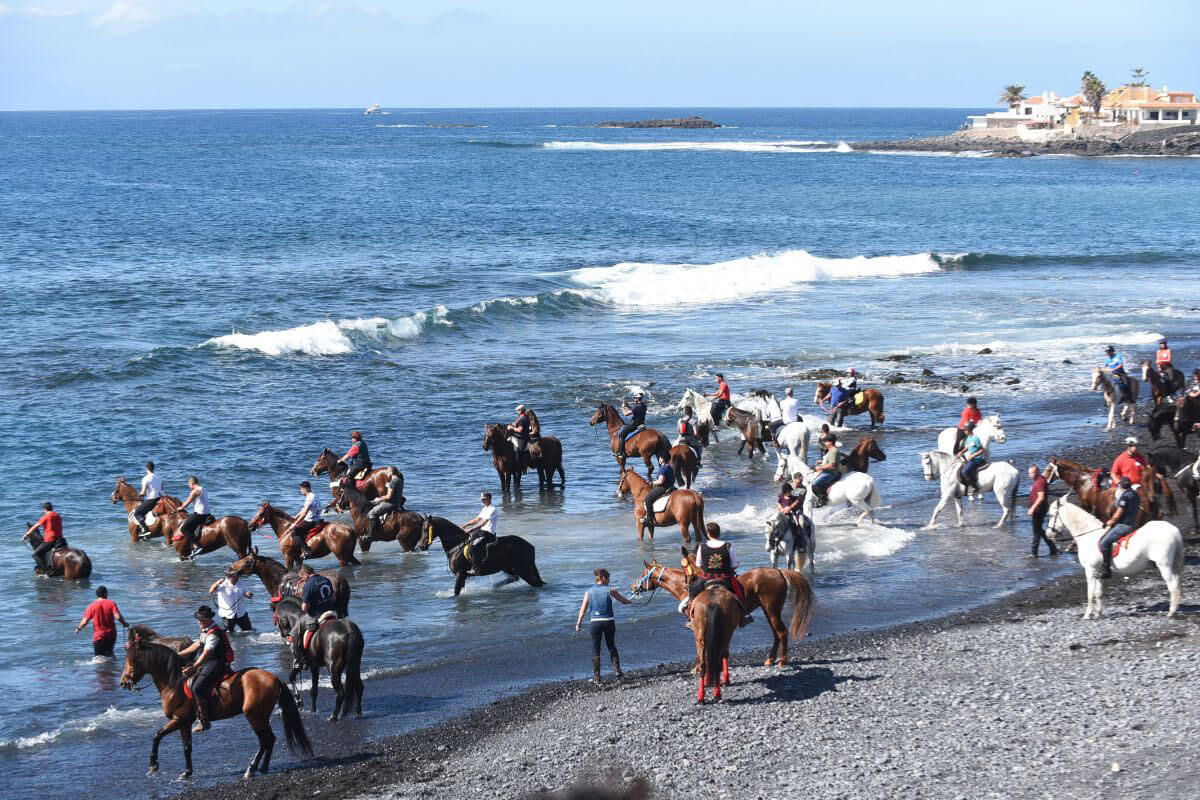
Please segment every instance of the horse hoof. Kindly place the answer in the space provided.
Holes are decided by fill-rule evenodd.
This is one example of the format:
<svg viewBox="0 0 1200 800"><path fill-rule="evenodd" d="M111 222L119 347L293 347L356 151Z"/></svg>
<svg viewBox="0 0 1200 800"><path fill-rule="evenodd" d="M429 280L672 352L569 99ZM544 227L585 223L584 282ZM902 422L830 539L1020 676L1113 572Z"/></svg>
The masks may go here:
<svg viewBox="0 0 1200 800"><path fill-rule="evenodd" d="M157 764L152 764L147 771L147 775L153 775L158 772L158 768Z"/></svg>
<svg viewBox="0 0 1200 800"><path fill-rule="evenodd" d="M252 767L248 767L242 776L244 781L250 781L253 777L254 771Z"/></svg>
<svg viewBox="0 0 1200 800"><path fill-rule="evenodd" d="M763 662L763 666L768 667L770 667L774 665L774 661L770 658L768 658Z"/></svg>
<svg viewBox="0 0 1200 800"><path fill-rule="evenodd" d="M338 718L336 714L332 715L328 718L327 717L327 722L337 722Z"/></svg>
<svg viewBox="0 0 1200 800"><path fill-rule="evenodd" d="M183 781L190 780L192 774L192 770L186 770L180 774L178 780Z"/></svg>

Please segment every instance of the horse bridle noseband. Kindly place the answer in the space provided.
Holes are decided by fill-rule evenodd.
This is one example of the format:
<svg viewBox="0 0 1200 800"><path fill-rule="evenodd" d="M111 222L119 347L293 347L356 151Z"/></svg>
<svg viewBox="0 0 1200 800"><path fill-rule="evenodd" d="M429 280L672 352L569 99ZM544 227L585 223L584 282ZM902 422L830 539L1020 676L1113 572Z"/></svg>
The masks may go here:
<svg viewBox="0 0 1200 800"><path fill-rule="evenodd" d="M665 573L668 568L664 565L657 565L651 567L634 586L631 593L636 597L640 597L644 591L650 590L650 594L644 603L630 603L639 606L648 605L652 600L658 589L661 585L658 580ZM650 583L652 578L654 578L655 584L651 590Z"/></svg>

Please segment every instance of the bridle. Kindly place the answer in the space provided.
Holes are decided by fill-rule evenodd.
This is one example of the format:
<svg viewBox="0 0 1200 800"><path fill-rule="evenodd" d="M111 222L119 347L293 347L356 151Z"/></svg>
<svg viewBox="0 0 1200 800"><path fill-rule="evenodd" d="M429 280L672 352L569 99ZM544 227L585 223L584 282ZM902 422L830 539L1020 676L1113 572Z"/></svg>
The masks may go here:
<svg viewBox="0 0 1200 800"><path fill-rule="evenodd" d="M649 605L661 584L659 579L665 574L668 568L663 565L655 565L650 568L639 580L632 588L631 591L634 597L639 597L646 591L651 592L645 602L630 603L639 606ZM650 585L653 580L653 586Z"/></svg>
<svg viewBox="0 0 1200 800"><path fill-rule="evenodd" d="M1105 530L1104 526L1088 530L1077 534L1068 528L1059 527L1058 523L1061 517L1061 508L1067 497L1069 497L1073 490L1070 490L1055 502L1055 510L1048 526L1048 530L1056 535L1064 528L1073 541L1096 532Z"/></svg>

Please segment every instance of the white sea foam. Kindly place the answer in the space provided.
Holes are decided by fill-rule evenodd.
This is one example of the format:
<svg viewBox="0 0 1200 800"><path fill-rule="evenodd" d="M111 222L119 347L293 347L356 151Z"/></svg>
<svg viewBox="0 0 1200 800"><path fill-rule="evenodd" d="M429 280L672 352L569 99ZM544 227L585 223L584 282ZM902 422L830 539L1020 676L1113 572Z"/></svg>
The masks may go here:
<svg viewBox="0 0 1200 800"><path fill-rule="evenodd" d="M765 141L685 141L637 142L554 141L544 142L542 146L547 149L586 151L724 151L758 153L809 153L852 152L850 146L844 142L831 143L821 140L791 140Z"/></svg>
<svg viewBox="0 0 1200 800"><path fill-rule="evenodd" d="M597 290L600 299L622 306L670 306L725 302L789 288L801 288L804 284L825 280L905 276L939 272L940 266L930 253L895 256L840 258L821 258L800 249L773 254L764 254L709 264L622 263L609 267L596 267L577 270L571 276L577 283Z"/></svg>
<svg viewBox="0 0 1200 800"><path fill-rule="evenodd" d="M130 724L151 723L162 719L161 709L144 707L124 710L120 710L115 707L110 707L100 714L67 722L51 730L28 736L0 740L0 751L10 750L22 750L39 747L67 738L89 734L102 729L115 731Z"/></svg>
<svg viewBox="0 0 1200 800"><path fill-rule="evenodd" d="M341 355L353 351L353 345L335 323L329 320L287 329L274 331L270 330L252 334L234 333L209 339L203 344L211 346L247 350L254 350L273 356L300 354L324 356Z"/></svg>
<svg viewBox="0 0 1200 800"><path fill-rule="evenodd" d="M986 346L995 353L1043 353L1049 350L1068 352L1076 352L1089 346L1096 346L1105 344L1122 345L1144 345L1156 343L1162 335L1152 331L1132 331L1128 332L1032 339L1027 341L999 339L988 341L963 342L959 341L940 343L928 349L931 353L957 355L973 355Z"/></svg>
<svg viewBox="0 0 1200 800"><path fill-rule="evenodd" d="M391 319L382 317L342 319L337 322L337 327L344 331L355 331L377 337L385 334L398 339L412 339L421 335L429 324L452 325L447 318L450 310L444 306L438 306L430 312L418 311L411 315Z"/></svg>

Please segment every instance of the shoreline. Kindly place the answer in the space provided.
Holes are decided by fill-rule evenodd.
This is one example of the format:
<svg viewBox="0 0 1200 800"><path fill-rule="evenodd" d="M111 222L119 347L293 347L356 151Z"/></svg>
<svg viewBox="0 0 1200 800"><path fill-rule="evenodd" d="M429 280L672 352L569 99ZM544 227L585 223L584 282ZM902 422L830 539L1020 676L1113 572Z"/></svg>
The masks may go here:
<svg viewBox="0 0 1200 800"><path fill-rule="evenodd" d="M1074 137L1060 137L1038 142L994 136L968 129L940 136L900 140L870 140L850 142L852 149L892 152L914 151L919 152L979 153L997 157L1030 157L1040 155L1069 155L1094 157L1117 156L1172 156L1183 157L1200 155L1200 126L1187 125L1138 131L1118 137L1097 134Z"/></svg>

